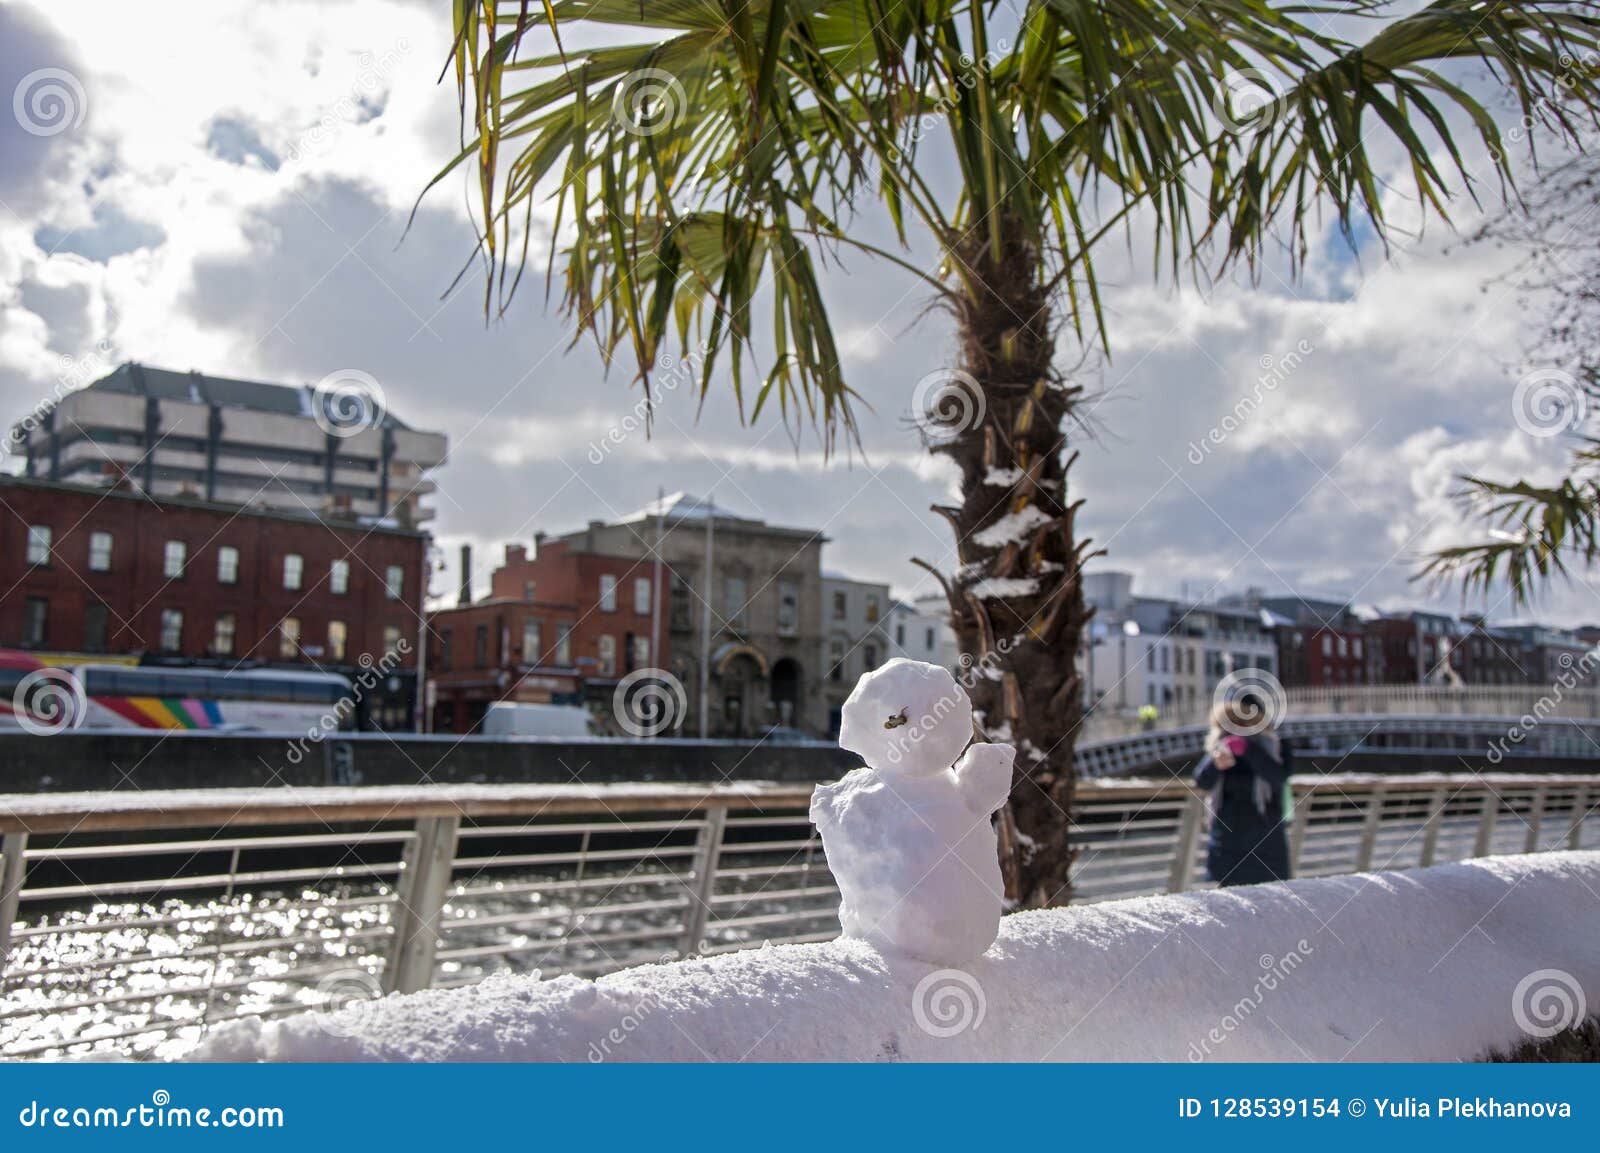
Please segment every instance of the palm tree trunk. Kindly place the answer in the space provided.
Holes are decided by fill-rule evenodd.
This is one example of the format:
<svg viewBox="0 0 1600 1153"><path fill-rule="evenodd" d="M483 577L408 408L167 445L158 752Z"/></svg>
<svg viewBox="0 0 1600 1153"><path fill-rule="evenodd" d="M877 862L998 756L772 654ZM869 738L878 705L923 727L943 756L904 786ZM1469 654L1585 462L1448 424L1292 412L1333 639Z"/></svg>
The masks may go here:
<svg viewBox="0 0 1600 1153"><path fill-rule="evenodd" d="M967 687L989 737L1015 742L1018 752L1010 802L1001 819L1001 852L1008 897L1018 908L1064 904L1070 893L1068 832L1073 794L1073 747L1082 712L1074 655L1087 617L1080 581L1089 543L1075 540L1074 515L1081 501L1068 502L1064 426L1082 390L1063 382L1053 366L1055 329L1042 277L1038 244L1013 220L1005 220L997 257L986 233L953 247L954 258L965 263L967 290L955 308L961 344L960 367L946 387L977 388L971 419L933 449L953 458L961 467L961 505L935 508L950 522L957 538L960 569L945 585L965 660L971 658Z"/></svg>

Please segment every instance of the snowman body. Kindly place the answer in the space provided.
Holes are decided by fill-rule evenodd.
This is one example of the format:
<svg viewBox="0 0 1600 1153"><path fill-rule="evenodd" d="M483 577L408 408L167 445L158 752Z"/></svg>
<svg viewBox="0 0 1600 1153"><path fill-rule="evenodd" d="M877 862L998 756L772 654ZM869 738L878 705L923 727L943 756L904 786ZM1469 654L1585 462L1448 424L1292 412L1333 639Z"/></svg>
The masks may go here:
<svg viewBox="0 0 1600 1153"><path fill-rule="evenodd" d="M981 955L996 938L1004 900L996 838L990 819L1009 793L1014 749L1008 745L979 743L966 748L973 732L970 700L946 669L901 658L862 678L844 707L840 744L862 756L867 765L814 792L811 812L842 895L840 916L844 935L867 940L878 948L938 964L959 965Z"/></svg>

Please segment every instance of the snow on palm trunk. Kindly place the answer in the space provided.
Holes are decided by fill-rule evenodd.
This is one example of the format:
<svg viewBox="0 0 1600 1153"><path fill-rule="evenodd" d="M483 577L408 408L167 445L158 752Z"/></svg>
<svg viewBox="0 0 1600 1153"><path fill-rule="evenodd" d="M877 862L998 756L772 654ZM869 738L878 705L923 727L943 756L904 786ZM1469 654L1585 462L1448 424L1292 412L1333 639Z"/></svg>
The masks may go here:
<svg viewBox="0 0 1600 1153"><path fill-rule="evenodd" d="M1014 749L1009 744L968 744L973 733L971 701L945 668L898 658L861 678L843 708L840 744L863 757L867 765L814 793L811 811L843 898L840 915L844 936L864 939L880 949L939 964L958 965L980 956L996 940L1003 901L997 841L989 818L1004 803L1010 787Z"/></svg>

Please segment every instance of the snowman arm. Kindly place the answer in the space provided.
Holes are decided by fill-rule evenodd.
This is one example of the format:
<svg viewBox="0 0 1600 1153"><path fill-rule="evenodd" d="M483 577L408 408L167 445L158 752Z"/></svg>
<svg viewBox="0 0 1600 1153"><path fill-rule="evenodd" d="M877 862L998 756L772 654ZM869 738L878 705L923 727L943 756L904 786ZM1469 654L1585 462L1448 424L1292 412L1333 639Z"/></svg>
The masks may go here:
<svg viewBox="0 0 1600 1153"><path fill-rule="evenodd" d="M954 770L961 790L970 808L976 813L989 814L1001 807L1010 793L1015 747L1009 744L979 743L971 746L956 765Z"/></svg>

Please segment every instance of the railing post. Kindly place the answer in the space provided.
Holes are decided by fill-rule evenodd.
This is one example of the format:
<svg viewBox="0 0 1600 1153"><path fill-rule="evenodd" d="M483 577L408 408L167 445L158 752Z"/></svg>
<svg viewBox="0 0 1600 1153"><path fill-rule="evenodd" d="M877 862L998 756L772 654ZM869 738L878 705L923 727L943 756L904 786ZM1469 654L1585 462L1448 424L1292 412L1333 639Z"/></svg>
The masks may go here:
<svg viewBox="0 0 1600 1153"><path fill-rule="evenodd" d="M1188 795L1180 816L1174 858L1169 875L1167 891L1173 893L1185 891L1189 886L1198 834L1202 824L1205 810L1205 797L1194 790L1187 790Z"/></svg>
<svg viewBox="0 0 1600 1153"><path fill-rule="evenodd" d="M699 954L707 923L714 890L716 872L720 856L727 813L726 805L707 808L705 822L698 835L693 861L688 905L685 912L684 931L679 948L680 956L687 957Z"/></svg>
<svg viewBox="0 0 1600 1153"><path fill-rule="evenodd" d="M1483 805L1473 851L1473 857L1483 857L1491 854L1493 839L1498 813L1500 798L1492 786L1484 786Z"/></svg>
<svg viewBox="0 0 1600 1153"><path fill-rule="evenodd" d="M0 977L6 971L13 925L16 921L25 874L25 851L28 838L26 832L12 832L0 836Z"/></svg>
<svg viewBox="0 0 1600 1153"><path fill-rule="evenodd" d="M1424 836L1419 863L1423 867L1428 867L1435 862L1438 838L1448 794L1442 785L1429 796L1429 810L1424 829Z"/></svg>
<svg viewBox="0 0 1600 1153"><path fill-rule="evenodd" d="M1298 875L1301 856L1308 830L1310 811L1314 794L1312 790L1306 790L1304 797L1295 796L1292 781L1288 785L1294 804L1295 815L1291 833L1290 850L1291 875Z"/></svg>
<svg viewBox="0 0 1600 1153"><path fill-rule="evenodd" d="M1567 849L1574 850L1581 848L1582 834L1582 828L1587 815L1588 807L1589 790L1588 786L1579 786L1575 796L1573 819L1567 835Z"/></svg>
<svg viewBox="0 0 1600 1153"><path fill-rule="evenodd" d="M431 986L442 910L456 851L459 817L418 818L415 835L406 848L397 896L394 936L384 982L385 992L412 993Z"/></svg>
<svg viewBox="0 0 1600 1153"><path fill-rule="evenodd" d="M1368 800L1364 816L1361 838L1358 846L1355 872L1364 872L1371 868L1378 832L1381 824L1385 800L1385 783L1380 781L1371 786L1373 790Z"/></svg>
<svg viewBox="0 0 1600 1153"><path fill-rule="evenodd" d="M1547 801L1547 787L1542 785L1535 788L1529 816L1527 835L1525 839L1524 852L1533 853L1538 851L1540 834Z"/></svg>

